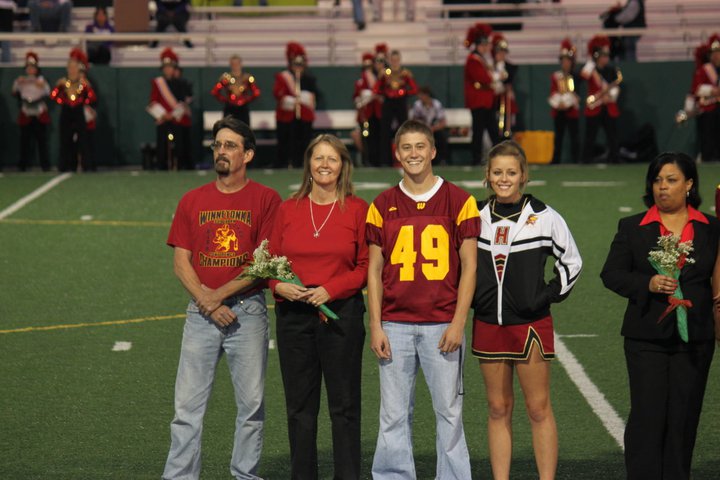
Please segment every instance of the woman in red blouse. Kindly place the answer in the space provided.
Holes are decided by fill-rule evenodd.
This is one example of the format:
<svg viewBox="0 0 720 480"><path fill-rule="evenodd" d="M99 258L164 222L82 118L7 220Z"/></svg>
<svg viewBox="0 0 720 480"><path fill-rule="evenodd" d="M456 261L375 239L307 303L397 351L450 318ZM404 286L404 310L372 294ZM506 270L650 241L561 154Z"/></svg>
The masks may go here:
<svg viewBox="0 0 720 480"><path fill-rule="evenodd" d="M293 270L307 287L301 287L290 283L270 281L276 299L277 337L281 370L285 392L291 457L291 478L318 478L316 438L322 379L326 383L328 405L332 426L335 479L358 479L360 475L360 461L361 365L365 334L363 319L365 308L361 290L367 282L368 250L365 239L365 221L368 204L354 195L351 181L352 164L348 150L336 136L324 134L313 139L305 152L302 183L298 191L278 208L269 247L274 254L285 255L292 263ZM339 320L328 320L316 309L324 303L339 316Z"/></svg>

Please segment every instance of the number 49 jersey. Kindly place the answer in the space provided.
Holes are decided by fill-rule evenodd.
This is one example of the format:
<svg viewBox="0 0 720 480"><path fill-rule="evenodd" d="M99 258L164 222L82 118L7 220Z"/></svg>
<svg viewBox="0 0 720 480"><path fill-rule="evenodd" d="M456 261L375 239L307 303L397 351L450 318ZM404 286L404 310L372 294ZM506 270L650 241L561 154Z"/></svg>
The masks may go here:
<svg viewBox="0 0 720 480"><path fill-rule="evenodd" d="M426 201L417 201L406 194L397 186L382 192L370 206L367 218L367 242L381 247L384 259L382 320L401 322L425 322L446 323L452 321L455 310L460 272L459 248L465 239L478 237L480 230L479 212L474 198L468 193L449 182L441 180L440 188Z"/></svg>

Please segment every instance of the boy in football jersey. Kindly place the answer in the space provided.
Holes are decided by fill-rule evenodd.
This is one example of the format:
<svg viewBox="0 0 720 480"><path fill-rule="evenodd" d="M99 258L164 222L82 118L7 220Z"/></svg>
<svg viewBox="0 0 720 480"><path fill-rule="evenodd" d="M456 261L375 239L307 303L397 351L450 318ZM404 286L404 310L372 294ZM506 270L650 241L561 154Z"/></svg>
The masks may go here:
<svg viewBox="0 0 720 480"><path fill-rule="evenodd" d="M476 238L480 232L479 212L472 196L458 187L433 174L432 163L436 153L432 131L423 123L410 119L402 124L395 137L396 158L402 165L404 176L399 185L381 193L370 206L367 219L367 238L369 246L368 298L370 317L371 348L379 360L381 393L380 426L372 470L373 478L416 478L412 447L412 424L415 386L418 367L422 368L429 388L436 417L437 441L436 478L465 480L472 477L462 421L462 365L464 346L464 328L475 285L476 259Z"/></svg>

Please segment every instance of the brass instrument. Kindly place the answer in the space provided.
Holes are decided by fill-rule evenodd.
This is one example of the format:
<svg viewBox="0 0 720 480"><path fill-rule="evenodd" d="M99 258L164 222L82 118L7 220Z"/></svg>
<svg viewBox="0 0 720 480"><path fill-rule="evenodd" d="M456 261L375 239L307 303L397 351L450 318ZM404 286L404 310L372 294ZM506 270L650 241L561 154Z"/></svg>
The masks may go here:
<svg viewBox="0 0 720 480"><path fill-rule="evenodd" d="M558 83L558 92L562 94L569 93L574 93L575 89L574 79L572 75L564 74L562 79Z"/></svg>
<svg viewBox="0 0 720 480"><path fill-rule="evenodd" d="M586 101L588 108L593 109L598 107L602 102L604 96L608 93L610 89L622 83L623 79L622 72L617 68L617 78L612 82L602 89L599 93L591 95L587 97Z"/></svg>
<svg viewBox="0 0 720 480"><path fill-rule="evenodd" d="M511 114L512 116L511 107L511 100L509 92L507 92L502 95L500 102L498 113L498 132L501 138L509 139L512 135L511 126L512 121Z"/></svg>

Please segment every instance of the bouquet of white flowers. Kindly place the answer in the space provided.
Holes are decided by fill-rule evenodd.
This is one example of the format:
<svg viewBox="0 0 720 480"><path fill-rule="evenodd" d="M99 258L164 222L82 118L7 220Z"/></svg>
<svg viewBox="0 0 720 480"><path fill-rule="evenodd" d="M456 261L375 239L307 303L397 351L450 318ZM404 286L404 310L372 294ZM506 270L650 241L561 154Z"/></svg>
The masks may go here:
<svg viewBox="0 0 720 480"><path fill-rule="evenodd" d="M669 276L679 280L681 269L687 264L692 264L696 261L689 256L693 249L692 241L680 242L680 237L675 235L661 235L658 239L656 248L650 251L648 261L659 274ZM659 319L658 323L673 311L677 309L676 317L679 335L683 341L688 342L687 317L687 308L692 308L692 301L684 299L679 283L673 295L668 296L668 306Z"/></svg>
<svg viewBox="0 0 720 480"><path fill-rule="evenodd" d="M262 279L274 279L279 281L292 283L299 286L304 286L298 277L292 270L290 261L284 256L271 255L268 249L269 240L265 239L261 243L255 250L253 254L253 261L248 265L240 276L240 278ZM320 305L318 308L326 318L337 320L340 318L334 312L325 305Z"/></svg>

